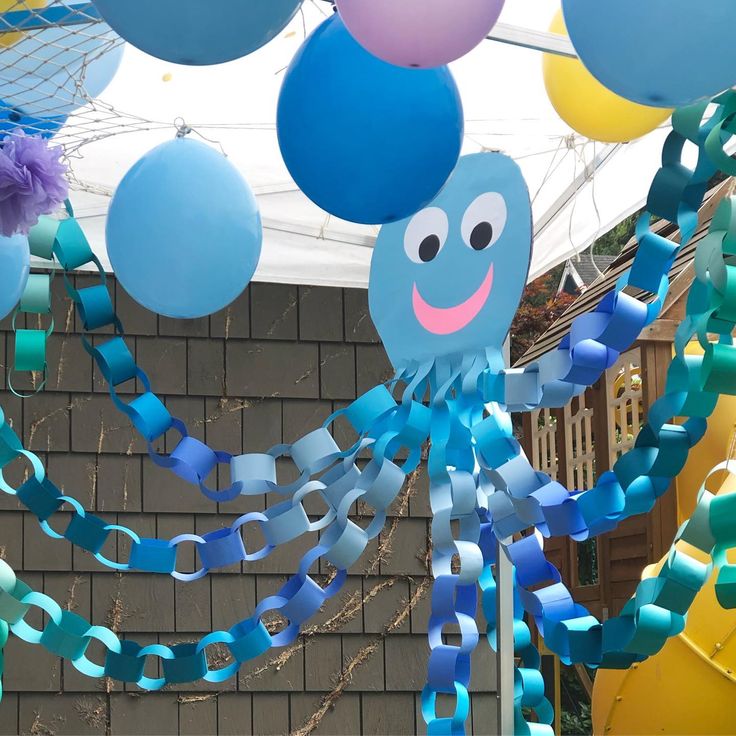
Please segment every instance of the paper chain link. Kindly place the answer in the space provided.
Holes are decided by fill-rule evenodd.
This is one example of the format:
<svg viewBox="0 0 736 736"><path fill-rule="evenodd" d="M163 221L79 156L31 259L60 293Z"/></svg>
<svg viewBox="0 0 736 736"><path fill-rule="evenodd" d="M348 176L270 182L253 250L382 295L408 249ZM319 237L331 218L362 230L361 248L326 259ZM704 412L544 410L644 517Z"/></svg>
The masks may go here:
<svg viewBox="0 0 736 736"><path fill-rule="evenodd" d="M30 274L19 304L12 316L12 327L15 334L15 352L13 364L8 373L8 387L12 393L21 398L28 398L43 390L47 382L48 371L47 356L47 342L54 329L54 320L51 314L51 285L54 271L47 273L34 273ZM60 226L59 221L43 216L30 231L28 239L31 255L49 261L53 266L54 256L52 245L57 231ZM42 374L41 380L31 393L20 392L13 386L13 380L16 373L37 372ZM47 315L50 323L46 329L27 327L21 330L15 326L19 314L34 314L39 316ZM67 209L71 214L71 206L67 201Z"/></svg>

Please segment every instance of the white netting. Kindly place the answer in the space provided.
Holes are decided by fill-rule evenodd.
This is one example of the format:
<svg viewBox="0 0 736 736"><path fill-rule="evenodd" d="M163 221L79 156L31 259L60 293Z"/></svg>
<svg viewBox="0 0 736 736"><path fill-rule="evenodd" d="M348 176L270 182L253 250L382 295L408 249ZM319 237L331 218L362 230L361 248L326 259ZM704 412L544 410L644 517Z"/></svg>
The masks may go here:
<svg viewBox="0 0 736 736"><path fill-rule="evenodd" d="M54 141L63 147L67 158L73 157L83 145L105 137L158 125L150 121L123 113L94 98L106 78L111 77L120 59L123 42L106 24L98 19L90 3L79 0L0 0L0 133L19 126L29 133L48 133L56 130Z"/></svg>

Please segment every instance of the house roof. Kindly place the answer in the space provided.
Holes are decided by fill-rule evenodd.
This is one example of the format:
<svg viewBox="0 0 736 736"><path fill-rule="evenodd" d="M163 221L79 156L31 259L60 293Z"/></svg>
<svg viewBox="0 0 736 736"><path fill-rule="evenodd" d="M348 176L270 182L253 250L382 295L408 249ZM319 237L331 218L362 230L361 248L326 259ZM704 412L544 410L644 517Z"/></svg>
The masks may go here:
<svg viewBox="0 0 736 736"><path fill-rule="evenodd" d="M575 317L593 310L604 296L615 287L617 280L632 264L638 248L636 239L632 238L622 252L596 280L577 298L566 312L544 333L535 342L514 366L522 367L535 361L545 354L557 348L560 342L568 333ZM696 234L678 254L670 271L670 280L673 284L680 276L687 277L692 271L691 266L698 243L707 233L717 206L723 198L731 193L734 187L734 179L728 179L709 191L699 214L699 224ZM654 224L651 230L675 242L679 237L679 229L670 222L662 220ZM633 296L652 302L654 296L640 290L631 292ZM688 283L693 279L690 275Z"/></svg>
<svg viewBox="0 0 736 736"><path fill-rule="evenodd" d="M578 256L570 259L570 263L580 277L583 283L587 287L594 283L603 272L616 260L616 256L604 255L593 255L590 249Z"/></svg>
<svg viewBox="0 0 736 736"><path fill-rule="evenodd" d="M567 282L571 279L574 289L568 293L582 292L598 278L611 264L617 256L601 256L592 254L591 248L567 260L559 282L558 292L565 290Z"/></svg>

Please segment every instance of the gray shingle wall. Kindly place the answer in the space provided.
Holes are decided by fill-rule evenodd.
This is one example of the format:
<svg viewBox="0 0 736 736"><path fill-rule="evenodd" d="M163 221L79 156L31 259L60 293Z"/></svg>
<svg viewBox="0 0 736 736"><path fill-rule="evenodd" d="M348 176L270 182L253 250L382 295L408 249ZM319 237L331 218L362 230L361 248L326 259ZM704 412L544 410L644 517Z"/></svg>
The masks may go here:
<svg viewBox="0 0 736 736"><path fill-rule="evenodd" d="M12 637L6 649L5 695L0 706L0 734L359 734L422 734L419 694L426 671L428 505L426 479L420 472L396 504L383 535L369 547L340 594L319 615L305 637L244 667L238 678L217 687L206 684L155 694L141 694L136 688L86 679L68 664ZM228 452L262 451L276 443L293 440L319 425L330 413L388 376L390 367L367 312L367 294L361 291L257 284L227 310L208 319L180 322L154 316L139 307L116 285L116 306L137 359L172 412L186 421L192 434ZM262 509L272 498L241 499L218 509L192 487L156 467L144 456L145 446L111 402L91 360L74 333L79 327L59 277L54 281L56 332L49 347L50 376L47 390L24 403L5 390L5 371L0 372L1 405L28 447L42 454L56 483L86 507L145 536L170 536L194 530L200 533L223 526L245 511ZM7 497L0 499L0 552L28 583L75 611L142 643L169 643L196 638L213 628L224 628L249 615L257 601L277 590L312 540L298 540L260 562L219 572L190 585L143 573L115 574L64 541L53 541L41 532L36 521ZM482 638L475 665L472 723L475 734L496 733L495 660ZM14 350L8 319L0 324L0 365L9 365ZM334 434L344 448L352 440L347 427L337 424ZM161 449L173 449L175 436L160 442ZM126 553L122 539L108 554ZM8 476L21 477L24 469L12 467Z"/></svg>

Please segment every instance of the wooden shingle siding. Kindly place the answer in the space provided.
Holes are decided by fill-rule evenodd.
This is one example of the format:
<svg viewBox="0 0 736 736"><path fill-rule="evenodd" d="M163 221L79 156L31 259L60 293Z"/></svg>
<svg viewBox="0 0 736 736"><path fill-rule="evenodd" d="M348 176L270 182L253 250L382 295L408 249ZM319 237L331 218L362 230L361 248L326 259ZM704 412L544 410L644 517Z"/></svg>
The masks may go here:
<svg viewBox="0 0 736 736"><path fill-rule="evenodd" d="M135 686L111 685L82 677L72 666L12 637L6 649L5 693L0 706L0 734L235 735L296 733L307 722L316 734L423 734L419 697L426 673L428 596L426 586L429 513L427 474L419 473L411 485L411 496L395 503L384 534L372 544L354 568L341 593L315 618L316 627L294 645L248 663L234 680L214 687L205 683L155 694L141 694ZM315 429L329 414L388 376L390 368L367 311L365 291L255 284L227 310L206 319L183 323L154 316L134 303L113 280L115 302L132 351L171 411L186 421L192 435L233 453L264 450ZM9 319L0 323L0 403L27 445L42 455L55 482L84 505L113 522L122 522L146 536L173 536L185 531L201 533L230 523L237 514L265 508L267 497L245 498L217 508L195 489L153 465L145 455L145 446L110 400L89 355L81 348L76 318L58 277L53 286L57 332L49 345L50 371L48 390L23 403L5 390L5 369L14 351ZM189 586L146 573L115 574L64 541L50 540L10 497L0 497L0 551L23 579L94 622L112 625L124 636L146 643L171 643L198 637L214 628L225 628L249 614L257 601L276 591L296 565L310 540L296 540L260 562L217 572ZM476 661L472 710L473 733L496 734L495 660L482 636ZM354 441L343 422L335 425L335 437L344 448ZM337 687L352 661L360 663L344 692ZM170 451L174 437L158 442ZM131 383L123 392L139 389Z"/></svg>

